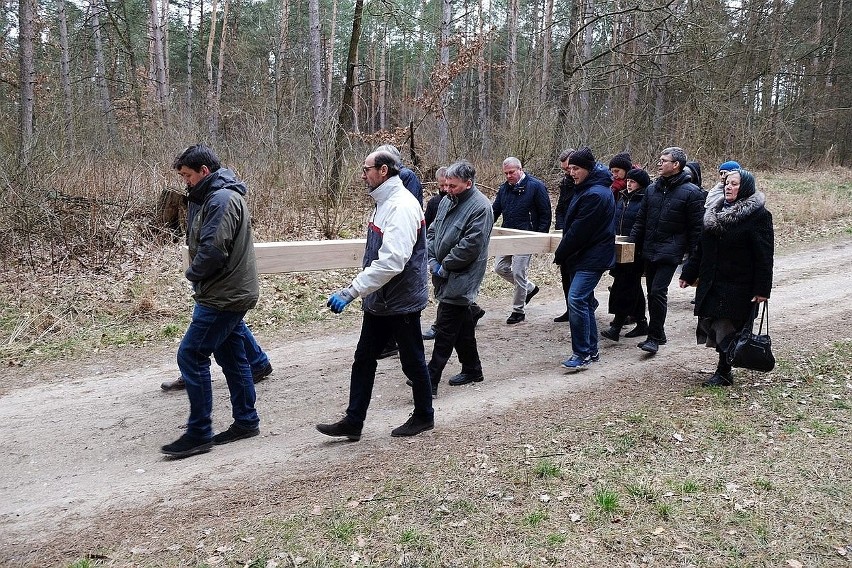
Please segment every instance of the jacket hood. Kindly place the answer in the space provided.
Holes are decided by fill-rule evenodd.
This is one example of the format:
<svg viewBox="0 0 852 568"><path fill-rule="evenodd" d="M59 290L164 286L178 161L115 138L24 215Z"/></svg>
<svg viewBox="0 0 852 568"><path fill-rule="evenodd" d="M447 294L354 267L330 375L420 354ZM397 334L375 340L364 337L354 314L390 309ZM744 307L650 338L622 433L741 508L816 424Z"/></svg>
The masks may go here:
<svg viewBox="0 0 852 568"><path fill-rule="evenodd" d="M686 163L686 167L692 172L691 178L691 182L695 185L700 188L702 187L702 176L700 164L696 161L691 161Z"/></svg>
<svg viewBox="0 0 852 568"><path fill-rule="evenodd" d="M209 193L224 188L230 189L244 196L246 195L247 191L245 184L237 179L235 173L231 170L227 168L222 168L211 173L189 191L188 198L197 203L202 203L204 199Z"/></svg>
<svg viewBox="0 0 852 568"><path fill-rule="evenodd" d="M590 172L586 179L576 186L575 190L579 192L587 189L595 185L600 185L608 188L612 186L613 177L609 169L601 163L596 163L594 168Z"/></svg>

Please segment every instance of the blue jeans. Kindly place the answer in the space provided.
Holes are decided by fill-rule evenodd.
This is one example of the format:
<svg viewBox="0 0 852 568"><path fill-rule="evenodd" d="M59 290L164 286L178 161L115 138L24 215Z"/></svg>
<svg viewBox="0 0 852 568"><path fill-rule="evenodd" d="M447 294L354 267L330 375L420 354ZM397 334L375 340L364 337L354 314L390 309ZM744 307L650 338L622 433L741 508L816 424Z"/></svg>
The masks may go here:
<svg viewBox="0 0 852 568"><path fill-rule="evenodd" d="M256 341L251 331L247 326L243 325L241 335L242 336L247 358L250 366L253 371L261 371L269 364L269 360L267 356L263 351Z"/></svg>
<svg viewBox="0 0 852 568"><path fill-rule="evenodd" d="M187 423L187 435L206 441L213 437L212 420L212 390L210 370L210 359L211 353L222 369L229 389L234 423L248 429L258 428L259 420L255 407L256 394L244 342L246 334L250 334L243 320L245 312L228 312L196 304L193 313L191 322L180 344L177 355L177 362L186 384L186 391L190 404L190 414Z"/></svg>
<svg viewBox="0 0 852 568"><path fill-rule="evenodd" d="M433 413L430 381L426 365L420 322L420 312L408 314L388 316L377 316L364 311L360 337L355 351L353 365L351 370L349 403L346 413L346 420L352 425L359 428L363 426L372 395L378 358L390 338L397 341L403 373L413 382L414 415L426 419L432 419Z"/></svg>
<svg viewBox="0 0 852 568"><path fill-rule="evenodd" d="M603 271L579 270L572 273L568 298L569 304L569 323L571 334L572 350L574 354L584 357L598 353L598 333L595 316L595 311L599 303L594 296L594 290L602 277Z"/></svg>

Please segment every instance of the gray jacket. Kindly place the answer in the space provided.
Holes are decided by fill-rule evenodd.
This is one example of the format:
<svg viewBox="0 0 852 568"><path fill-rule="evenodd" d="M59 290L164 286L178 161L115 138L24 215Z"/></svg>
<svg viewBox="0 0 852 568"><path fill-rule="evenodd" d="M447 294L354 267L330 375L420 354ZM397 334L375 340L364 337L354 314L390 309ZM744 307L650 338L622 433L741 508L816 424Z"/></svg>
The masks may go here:
<svg viewBox="0 0 852 568"><path fill-rule="evenodd" d="M469 305L475 301L487 268L489 242L494 220L493 210L490 201L475 186L458 196L446 196L441 200L436 218L427 230L427 252L430 266L436 260L448 274L448 278L433 277L436 298L441 302L459 305Z"/></svg>

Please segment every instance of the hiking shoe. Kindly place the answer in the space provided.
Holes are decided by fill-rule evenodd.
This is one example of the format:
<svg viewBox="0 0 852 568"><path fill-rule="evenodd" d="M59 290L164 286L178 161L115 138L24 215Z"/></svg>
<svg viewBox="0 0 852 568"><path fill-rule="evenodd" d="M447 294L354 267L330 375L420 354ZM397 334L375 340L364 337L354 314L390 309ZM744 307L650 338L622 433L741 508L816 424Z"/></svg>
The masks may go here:
<svg viewBox="0 0 852 568"><path fill-rule="evenodd" d="M644 351L653 355L657 353L659 348L659 343L655 338L648 337L645 341L638 343L637 347Z"/></svg>
<svg viewBox="0 0 852 568"><path fill-rule="evenodd" d="M484 309L480 308L479 312L475 315L473 317L475 326L477 324L480 319L484 316L486 312Z"/></svg>
<svg viewBox="0 0 852 568"><path fill-rule="evenodd" d="M166 455L175 458L184 458L192 455L209 452L215 443L211 440L202 440L188 434L183 434L179 439L172 443L162 446L161 452Z"/></svg>
<svg viewBox="0 0 852 568"><path fill-rule="evenodd" d="M161 389L167 392L171 391L184 390L186 386L183 377L179 376L176 380L172 381L168 381L161 383Z"/></svg>
<svg viewBox="0 0 852 568"><path fill-rule="evenodd" d="M620 333L621 327L619 326L611 325L609 328L600 332L601 336L607 339L618 342L620 338Z"/></svg>
<svg viewBox="0 0 852 568"><path fill-rule="evenodd" d="M422 339L425 340L434 340L436 335L436 331L434 327L435 326L431 326L429 330L428 330L422 334Z"/></svg>
<svg viewBox="0 0 852 568"><path fill-rule="evenodd" d="M567 311L561 315L554 318L553 321L556 322L568 322L569 320L569 312Z"/></svg>
<svg viewBox="0 0 852 568"><path fill-rule="evenodd" d="M434 418L422 418L413 413L403 425L391 430L391 437L407 437L414 436L423 432L434 428Z"/></svg>
<svg viewBox="0 0 852 568"><path fill-rule="evenodd" d="M521 322L525 320L525 314L517 312L512 312L506 321L507 324L515 324Z"/></svg>
<svg viewBox="0 0 852 568"><path fill-rule="evenodd" d="M481 373L459 373L448 380L448 384L452 386L458 386L468 384L472 382L481 382L485 379Z"/></svg>
<svg viewBox="0 0 852 568"><path fill-rule="evenodd" d="M527 293L525 300L525 303L529 303L531 300L540 290L538 286L534 286L533 290Z"/></svg>
<svg viewBox="0 0 852 568"><path fill-rule="evenodd" d="M263 380L269 376L273 371L271 363L267 362L267 364L262 368L258 370L252 369L253 382L257 383Z"/></svg>
<svg viewBox="0 0 852 568"><path fill-rule="evenodd" d="M702 387L729 386L733 385L733 377L731 373L720 373L717 371L706 381L702 382Z"/></svg>
<svg viewBox="0 0 852 568"><path fill-rule="evenodd" d="M256 436L260 434L260 428L246 428L235 423L233 423L226 431L216 434L213 438L214 445L221 445Z"/></svg>
<svg viewBox="0 0 852 568"><path fill-rule="evenodd" d="M344 419L342 419L336 423L326 424L317 424L316 427L318 431L328 436L335 437L345 437L352 441L356 441L360 440L361 434L361 428L357 428Z"/></svg>
<svg viewBox="0 0 852 568"><path fill-rule="evenodd" d="M631 330L624 334L624 338L633 338L642 336L647 335L648 331L648 327L647 320L642 319L637 322L635 327Z"/></svg>
<svg viewBox="0 0 852 568"><path fill-rule="evenodd" d="M599 352L583 357L574 353L570 358L560 364L562 367L570 369L578 369L587 366L593 362L598 361L600 357Z"/></svg>
<svg viewBox="0 0 852 568"><path fill-rule="evenodd" d="M377 359L382 359L386 358L391 357L398 354L398 349L395 345L393 348L387 348L378 355Z"/></svg>

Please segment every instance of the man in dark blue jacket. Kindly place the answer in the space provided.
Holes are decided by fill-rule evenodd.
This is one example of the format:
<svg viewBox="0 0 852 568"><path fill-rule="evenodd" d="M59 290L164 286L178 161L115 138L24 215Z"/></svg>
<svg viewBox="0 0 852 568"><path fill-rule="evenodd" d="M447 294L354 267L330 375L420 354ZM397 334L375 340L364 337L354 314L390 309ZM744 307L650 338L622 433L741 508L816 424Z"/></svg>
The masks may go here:
<svg viewBox="0 0 852 568"><path fill-rule="evenodd" d="M506 180L499 188L493 206L493 215L495 220L502 215L504 228L518 229L548 233L551 222L552 213L550 201L545 185L542 181L524 172L520 161L514 157L509 157L504 160L502 167ZM519 323L525 319L525 306L539 290L538 286L528 280L527 275L531 254L497 256L495 260L495 272L515 287L512 312L505 323L510 324Z"/></svg>
<svg viewBox="0 0 852 568"><path fill-rule="evenodd" d="M683 148L669 147L662 151L658 164L659 178L649 186L630 234L630 241L634 242L644 261L649 319L648 324L648 337L637 346L647 353L656 354L660 346L667 342L664 326L667 313L667 291L677 267L697 246L703 225L704 205L704 193L690 181L690 176L683 170L688 160Z"/></svg>
<svg viewBox="0 0 852 568"><path fill-rule="evenodd" d="M614 227L615 201L611 190L612 176L608 169L597 163L591 150L587 147L582 147L571 154L568 160L569 173L575 184L575 194L566 211L562 240L555 253L554 262L567 268L571 277L568 299L572 349L572 354L561 366L571 369L579 369L599 360L598 343L598 332L595 317L595 311L598 305L593 292L604 272L615 264L615 234Z"/></svg>

